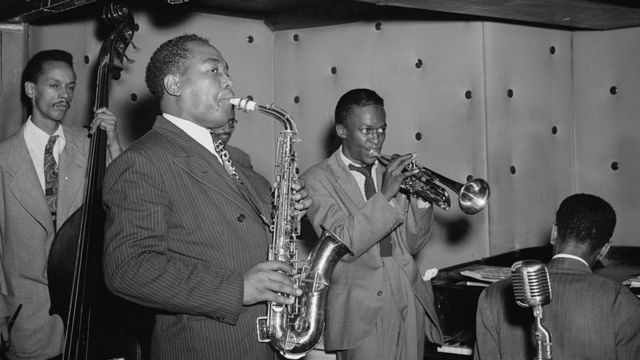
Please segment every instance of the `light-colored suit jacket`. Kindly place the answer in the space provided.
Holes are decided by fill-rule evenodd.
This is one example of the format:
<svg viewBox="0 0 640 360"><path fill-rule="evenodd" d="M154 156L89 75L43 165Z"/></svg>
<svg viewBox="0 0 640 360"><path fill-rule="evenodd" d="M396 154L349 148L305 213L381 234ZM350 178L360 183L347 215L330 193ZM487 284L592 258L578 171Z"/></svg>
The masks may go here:
<svg viewBox="0 0 640 360"><path fill-rule="evenodd" d="M389 296L381 291L384 278L378 243L386 234L391 234L393 246L393 257L404 270L417 298L424 308L427 316L425 333L431 342L442 343L442 337L435 310L433 293L430 283L424 282L413 258L427 243L430 231L433 208L419 209L415 201L409 201L402 193L395 197L395 208L378 192L366 202L352 175L341 159L338 149L331 157L307 170L302 176L306 183L313 202L307 214L317 234L321 233L323 227L330 230L342 240L354 254L343 257L335 268L329 290L325 340L325 349L330 350L340 350L354 348L366 337L373 328L383 303L382 296ZM376 175L380 184L384 169L380 166Z"/></svg>
<svg viewBox="0 0 640 360"><path fill-rule="evenodd" d="M62 352L63 326L59 316L49 316L50 303L47 278L47 266L48 254L55 235L54 226L44 194L26 145L23 128L0 145L0 256L2 260L0 270L0 316L10 316L21 303L23 306L11 333L12 344L9 356L13 359L47 359ZM63 126L66 144L59 158L58 211L58 227L82 205L84 183L89 145L87 129Z"/></svg>
<svg viewBox="0 0 640 360"><path fill-rule="evenodd" d="M250 200L226 172L215 156L177 127L162 117L158 117L152 129L132 145L110 164L104 180L104 201L107 211L104 263L106 284L117 295L157 310L156 320L152 341L152 359L208 360L213 359L272 359L273 353L268 343L258 343L255 318L266 315L266 305L243 306L243 273L258 263L266 261L271 238L269 230L258 213L270 218L271 202L269 185L263 177L243 167L238 169L247 184Z"/></svg>
<svg viewBox="0 0 640 360"><path fill-rule="evenodd" d="M550 261L549 268L552 301L543 307L543 326L550 332L552 345L552 358L557 359L606 360L610 359L623 360L640 359L640 301L624 286L612 280L593 274L590 268L577 260L561 258ZM476 347L473 358L490 360L533 359L536 355L536 348L533 330L534 319L532 309L516 306L511 279L507 279L494 284L483 291L479 299L476 323Z"/></svg>

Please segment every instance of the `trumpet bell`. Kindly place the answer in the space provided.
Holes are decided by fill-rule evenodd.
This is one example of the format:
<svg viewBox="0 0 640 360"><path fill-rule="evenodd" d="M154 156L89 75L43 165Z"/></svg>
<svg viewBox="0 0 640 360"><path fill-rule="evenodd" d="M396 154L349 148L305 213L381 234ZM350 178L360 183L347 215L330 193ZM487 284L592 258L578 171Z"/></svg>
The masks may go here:
<svg viewBox="0 0 640 360"><path fill-rule="evenodd" d="M473 179L465 184L460 191L459 196L459 207L465 214L472 215L477 213L486 207L490 193L490 188L487 182L483 179L477 178L478 179Z"/></svg>

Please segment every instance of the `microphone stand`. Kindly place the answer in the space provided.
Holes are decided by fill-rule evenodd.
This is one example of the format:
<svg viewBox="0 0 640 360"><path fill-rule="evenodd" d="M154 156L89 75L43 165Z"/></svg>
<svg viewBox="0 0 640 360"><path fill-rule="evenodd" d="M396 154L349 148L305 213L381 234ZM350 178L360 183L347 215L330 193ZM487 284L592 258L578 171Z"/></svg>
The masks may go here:
<svg viewBox="0 0 640 360"><path fill-rule="evenodd" d="M536 360L551 360L551 340L549 331L542 325L542 305L538 305L533 307L533 314L535 318L535 331L534 335L536 340L537 354Z"/></svg>

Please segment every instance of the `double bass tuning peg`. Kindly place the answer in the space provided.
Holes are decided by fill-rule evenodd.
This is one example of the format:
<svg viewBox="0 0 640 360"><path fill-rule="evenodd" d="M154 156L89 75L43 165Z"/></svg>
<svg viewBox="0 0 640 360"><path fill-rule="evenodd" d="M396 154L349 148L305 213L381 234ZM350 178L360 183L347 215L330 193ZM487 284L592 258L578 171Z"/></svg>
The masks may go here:
<svg viewBox="0 0 640 360"><path fill-rule="evenodd" d="M140 48L136 46L134 42L130 40L129 42L131 46L134 50L139 50Z"/></svg>
<svg viewBox="0 0 640 360"><path fill-rule="evenodd" d="M103 8L103 18L107 23L114 24L123 21L128 15L129 17L129 12L128 8L120 4L114 3L112 2L108 4Z"/></svg>
<svg viewBox="0 0 640 360"><path fill-rule="evenodd" d="M127 61L128 64L134 64L135 62L136 61L130 58L125 54L123 54L123 58Z"/></svg>

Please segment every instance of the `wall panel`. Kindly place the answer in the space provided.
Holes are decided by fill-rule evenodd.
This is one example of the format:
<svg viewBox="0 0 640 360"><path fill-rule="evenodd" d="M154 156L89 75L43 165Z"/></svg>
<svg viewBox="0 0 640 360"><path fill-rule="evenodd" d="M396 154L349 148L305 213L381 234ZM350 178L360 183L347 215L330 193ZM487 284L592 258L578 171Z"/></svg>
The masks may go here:
<svg viewBox="0 0 640 360"><path fill-rule="evenodd" d="M20 85L22 73L21 69L23 65L27 60L27 40L28 26L23 24L0 24L0 142L16 132L20 128L24 114L23 107L21 101L21 85Z"/></svg>
<svg viewBox="0 0 640 360"><path fill-rule="evenodd" d="M489 177L493 192L489 209L490 223L491 254L495 254L547 243L556 208L561 199L573 192L572 78L571 69L571 33L560 31L491 23L484 23L484 50L486 73L486 88Z"/></svg>
<svg viewBox="0 0 640 360"><path fill-rule="evenodd" d="M640 189L637 182L640 177L640 121L640 43L638 39L640 35L640 28L601 32L583 32L574 34L574 72L576 152L576 191L598 194L609 201L617 212L618 223L613 238L614 245L640 246L640 240L637 235L636 222L640 215Z"/></svg>

